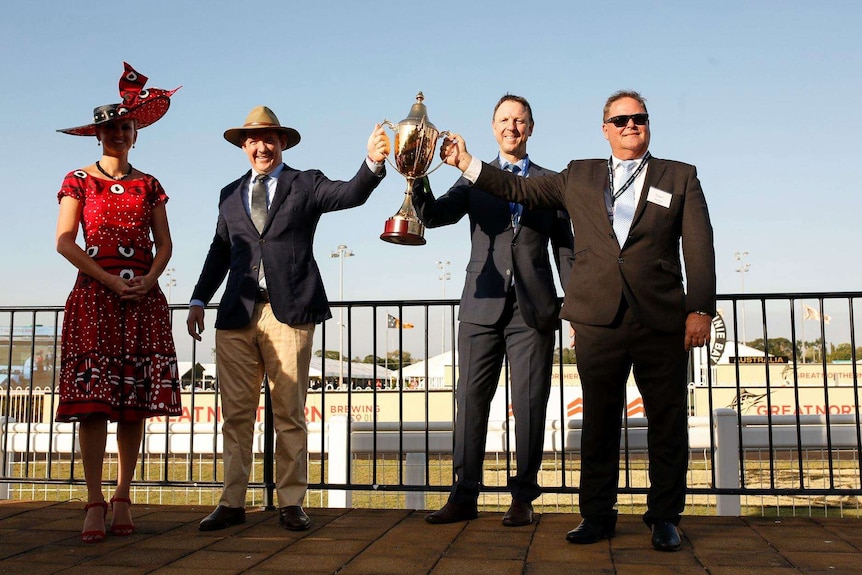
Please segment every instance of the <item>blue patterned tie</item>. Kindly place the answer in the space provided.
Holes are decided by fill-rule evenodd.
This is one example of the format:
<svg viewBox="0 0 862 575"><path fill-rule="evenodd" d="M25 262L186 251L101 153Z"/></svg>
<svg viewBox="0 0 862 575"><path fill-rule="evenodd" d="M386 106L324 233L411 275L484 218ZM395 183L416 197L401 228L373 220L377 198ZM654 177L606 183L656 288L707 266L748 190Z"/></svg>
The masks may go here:
<svg viewBox="0 0 862 575"><path fill-rule="evenodd" d="M633 219L635 208L635 183L634 182L614 201L613 228L619 244L622 249L627 238ZM630 160L621 162L621 173L619 178L614 178L616 184L614 192L620 189L628 180L636 168L637 164L636 160Z"/></svg>
<svg viewBox="0 0 862 575"><path fill-rule="evenodd" d="M522 212L522 205L516 202L509 202L510 207L511 219L513 230L517 231L517 230ZM504 169L516 175L519 175L521 170L517 164L505 164Z"/></svg>

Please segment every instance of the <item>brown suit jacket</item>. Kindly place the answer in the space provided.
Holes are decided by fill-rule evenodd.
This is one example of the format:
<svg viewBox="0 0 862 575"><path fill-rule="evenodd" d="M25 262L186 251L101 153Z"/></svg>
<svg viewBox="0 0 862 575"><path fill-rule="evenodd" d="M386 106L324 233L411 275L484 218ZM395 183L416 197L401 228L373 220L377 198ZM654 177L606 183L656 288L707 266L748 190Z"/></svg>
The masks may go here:
<svg viewBox="0 0 862 575"><path fill-rule="evenodd" d="M669 332L684 331L686 315L694 310L715 314L716 277L712 229L704 196L694 166L674 161L650 158L643 188L628 238L621 250L609 219L605 198L608 181L607 160L574 160L559 174L535 178L521 178L483 164L476 187L508 200L521 202L530 208L555 208L567 210L573 225L575 241L574 261L566 288L561 317L577 323L592 325L609 325L614 321L623 295L640 323L653 329ZM649 200L651 187L671 195L669 205ZM680 239L685 266L685 287L680 255Z"/></svg>

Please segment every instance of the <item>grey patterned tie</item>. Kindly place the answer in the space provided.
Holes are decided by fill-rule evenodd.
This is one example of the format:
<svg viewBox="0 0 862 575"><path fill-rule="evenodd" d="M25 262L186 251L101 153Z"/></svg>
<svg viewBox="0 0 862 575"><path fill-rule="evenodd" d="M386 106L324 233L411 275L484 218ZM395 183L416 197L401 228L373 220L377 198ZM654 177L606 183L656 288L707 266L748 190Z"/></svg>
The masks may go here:
<svg viewBox="0 0 862 575"><path fill-rule="evenodd" d="M619 244L622 249L627 238L632 223L635 210L635 181L615 200L613 208L613 228ZM619 179L615 178L616 186L617 190L627 182L636 168L637 162L633 160L621 162L622 166Z"/></svg>
<svg viewBox="0 0 862 575"><path fill-rule="evenodd" d="M253 222L259 233L264 229L267 217L267 187L265 183L266 175L261 174L255 177L251 192L250 214Z"/></svg>
<svg viewBox="0 0 862 575"><path fill-rule="evenodd" d="M265 182L268 176L260 174L255 177L251 192L250 213L252 221L259 233L263 231L267 218L267 187ZM259 264L258 275L259 283L264 277L263 260Z"/></svg>

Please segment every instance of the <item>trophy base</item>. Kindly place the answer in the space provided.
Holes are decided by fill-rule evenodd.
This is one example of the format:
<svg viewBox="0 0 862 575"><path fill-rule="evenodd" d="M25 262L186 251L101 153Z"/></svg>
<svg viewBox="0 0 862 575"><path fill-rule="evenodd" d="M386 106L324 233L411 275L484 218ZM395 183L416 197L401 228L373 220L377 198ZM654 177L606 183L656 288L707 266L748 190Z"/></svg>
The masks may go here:
<svg viewBox="0 0 862 575"><path fill-rule="evenodd" d="M380 236L380 239L387 242L402 245L425 245L426 241L423 236L425 227L420 221L412 221L400 216L393 216L386 221L384 231Z"/></svg>

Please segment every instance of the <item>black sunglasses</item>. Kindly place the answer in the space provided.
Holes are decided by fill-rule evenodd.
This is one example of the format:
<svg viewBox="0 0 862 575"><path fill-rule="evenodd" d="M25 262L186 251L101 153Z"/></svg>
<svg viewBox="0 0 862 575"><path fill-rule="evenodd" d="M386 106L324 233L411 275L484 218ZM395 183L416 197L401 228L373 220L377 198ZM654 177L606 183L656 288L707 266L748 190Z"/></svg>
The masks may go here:
<svg viewBox="0 0 862 575"><path fill-rule="evenodd" d="M649 116L647 113L637 113L639 114L627 115L623 115L615 116L605 120L605 123L610 123L619 128L622 128L628 125L629 120L633 120L635 125L643 126L648 122Z"/></svg>

